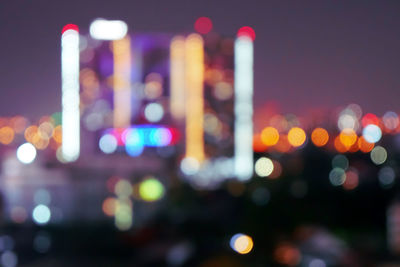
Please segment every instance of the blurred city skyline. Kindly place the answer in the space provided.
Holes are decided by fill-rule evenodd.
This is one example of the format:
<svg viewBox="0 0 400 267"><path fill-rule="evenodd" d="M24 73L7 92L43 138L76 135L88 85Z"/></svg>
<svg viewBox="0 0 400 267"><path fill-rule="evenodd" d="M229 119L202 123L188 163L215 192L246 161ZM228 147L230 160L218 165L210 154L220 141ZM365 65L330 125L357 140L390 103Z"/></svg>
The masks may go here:
<svg viewBox="0 0 400 267"><path fill-rule="evenodd" d="M380 115L389 110L398 111L398 102L400 79L398 72L400 68L400 35L398 31L400 27L400 4L396 1L310 1L306 2L276 1L247 1L202 1L192 2L177 0L165 2L149 1L137 3L122 1L85 1L85 5L75 0L65 2L9 2L0 4L0 19L6 23L0 24L0 33L3 37L0 52L0 90L2 94L0 101L0 116L21 114L32 119L61 110L61 85L60 46L61 28L67 23L74 23L80 26L82 33L88 32L90 22L97 17L126 20L131 32L164 32L177 33L194 31L193 24L198 17L206 16L212 19L215 33L234 37L240 26L252 26L256 32L255 51L255 108L261 108L266 101L275 101L282 111L301 114L306 110L321 107L333 109L351 103L358 103L365 112L373 112Z"/></svg>

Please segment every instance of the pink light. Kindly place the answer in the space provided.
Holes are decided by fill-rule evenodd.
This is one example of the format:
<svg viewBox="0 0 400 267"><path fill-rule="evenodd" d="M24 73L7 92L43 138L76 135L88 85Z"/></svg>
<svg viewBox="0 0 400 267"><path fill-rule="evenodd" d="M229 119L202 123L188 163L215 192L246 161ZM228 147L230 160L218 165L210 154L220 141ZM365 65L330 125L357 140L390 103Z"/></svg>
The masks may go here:
<svg viewBox="0 0 400 267"><path fill-rule="evenodd" d="M206 34L210 32L212 30L213 26L211 19L207 17L201 17L196 20L194 27L196 31L202 34Z"/></svg>
<svg viewBox="0 0 400 267"><path fill-rule="evenodd" d="M62 34L68 30L73 30L77 32L79 32L79 29L77 25L73 24L68 24L64 26L62 30Z"/></svg>
<svg viewBox="0 0 400 267"><path fill-rule="evenodd" d="M240 28L237 33L237 37L246 36L251 38L253 42L255 40L256 36L254 29L248 26L244 26Z"/></svg>

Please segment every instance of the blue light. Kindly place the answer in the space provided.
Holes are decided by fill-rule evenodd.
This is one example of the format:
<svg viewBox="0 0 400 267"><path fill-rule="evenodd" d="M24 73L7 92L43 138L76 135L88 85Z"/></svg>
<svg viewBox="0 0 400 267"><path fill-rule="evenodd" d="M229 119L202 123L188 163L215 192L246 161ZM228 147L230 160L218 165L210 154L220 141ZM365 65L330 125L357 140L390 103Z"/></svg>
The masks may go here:
<svg viewBox="0 0 400 267"><path fill-rule="evenodd" d="M132 128L127 132L126 136L126 140L125 147L127 154L128 154L133 157L139 156L143 152L144 146L142 135L142 133L136 129Z"/></svg>

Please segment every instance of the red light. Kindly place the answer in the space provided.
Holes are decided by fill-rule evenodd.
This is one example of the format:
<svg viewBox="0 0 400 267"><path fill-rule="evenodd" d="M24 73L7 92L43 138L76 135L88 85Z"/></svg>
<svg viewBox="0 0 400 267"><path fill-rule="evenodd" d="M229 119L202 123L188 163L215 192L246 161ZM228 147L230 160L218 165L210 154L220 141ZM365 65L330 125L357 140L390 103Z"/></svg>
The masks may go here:
<svg viewBox="0 0 400 267"><path fill-rule="evenodd" d="M68 24L64 26L62 30L62 35L65 31L69 30L73 30L79 32L79 29L77 25L73 24Z"/></svg>
<svg viewBox="0 0 400 267"><path fill-rule="evenodd" d="M206 34L210 32L212 29L213 25L211 19L207 17L201 17L196 20L194 27L196 31L202 34Z"/></svg>
<svg viewBox="0 0 400 267"><path fill-rule="evenodd" d="M375 115L371 113L368 113L364 115L361 121L362 122L362 126L364 127L368 125L369 124L374 124L379 126L379 118Z"/></svg>
<svg viewBox="0 0 400 267"><path fill-rule="evenodd" d="M244 26L239 29L237 33L237 37L245 36L249 37L254 41L256 36L255 32L252 28L248 26Z"/></svg>

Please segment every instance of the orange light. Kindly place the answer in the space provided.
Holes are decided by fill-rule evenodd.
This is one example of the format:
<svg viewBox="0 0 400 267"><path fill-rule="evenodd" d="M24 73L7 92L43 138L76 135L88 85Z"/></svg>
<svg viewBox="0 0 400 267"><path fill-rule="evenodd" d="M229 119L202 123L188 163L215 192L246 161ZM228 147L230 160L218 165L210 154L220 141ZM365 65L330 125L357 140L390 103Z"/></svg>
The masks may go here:
<svg viewBox="0 0 400 267"><path fill-rule="evenodd" d="M267 146L263 143L261 139L261 135L259 134L257 134L253 136L253 150L256 152L264 152L267 148Z"/></svg>
<svg viewBox="0 0 400 267"><path fill-rule="evenodd" d="M311 135L311 139L314 145L318 147L322 147L322 146L326 145L329 140L329 135L327 131L325 129L321 128L318 128L314 129Z"/></svg>
<svg viewBox="0 0 400 267"><path fill-rule="evenodd" d="M358 140L358 146L360 150L361 151L365 153L371 152L374 147L374 144L372 143L367 142L363 136L361 136Z"/></svg>
<svg viewBox="0 0 400 267"><path fill-rule="evenodd" d="M6 145L10 144L14 139L15 134L14 130L10 127L9 126L5 126L5 127L0 128L0 143Z"/></svg>
<svg viewBox="0 0 400 267"><path fill-rule="evenodd" d="M59 125L54 128L53 136L52 136L54 140L58 143L61 143L62 141L62 129L61 125Z"/></svg>
<svg viewBox="0 0 400 267"><path fill-rule="evenodd" d="M267 127L263 129L261 133L261 139L262 143L268 146L271 146L276 145L279 139L279 133L276 128L272 127Z"/></svg>
<svg viewBox="0 0 400 267"><path fill-rule="evenodd" d="M348 148L342 143L340 139L340 135L339 135L335 138L334 143L335 149L340 153L344 153L348 151Z"/></svg>
<svg viewBox="0 0 400 267"><path fill-rule="evenodd" d="M117 204L117 200L115 198L109 197L103 201L102 208L103 212L108 216L112 216L115 215L115 212Z"/></svg>
<svg viewBox="0 0 400 267"><path fill-rule="evenodd" d="M288 140L288 139L287 135L280 135L280 137L277 144L273 147L279 152L284 153L289 152L289 151L292 147Z"/></svg>
<svg viewBox="0 0 400 267"><path fill-rule="evenodd" d="M294 127L290 129L288 135L288 140L291 145L295 147L299 147L299 146L303 145L306 140L306 135L303 129L302 129L298 127Z"/></svg>
<svg viewBox="0 0 400 267"><path fill-rule="evenodd" d="M357 135L353 129L351 129L347 128L347 129L342 130L339 136L341 143L348 148L350 148L352 145L356 143L357 139Z"/></svg>
<svg viewBox="0 0 400 267"><path fill-rule="evenodd" d="M25 129L24 136L26 140L27 141L32 143L32 142L34 135L36 135L38 131L38 127L34 125L32 125Z"/></svg>

